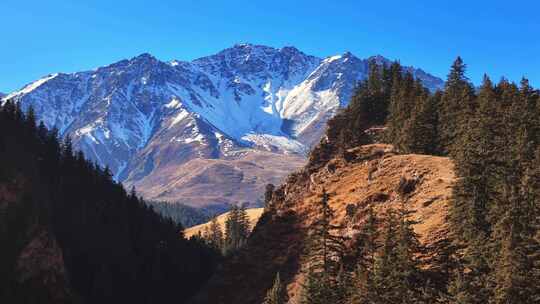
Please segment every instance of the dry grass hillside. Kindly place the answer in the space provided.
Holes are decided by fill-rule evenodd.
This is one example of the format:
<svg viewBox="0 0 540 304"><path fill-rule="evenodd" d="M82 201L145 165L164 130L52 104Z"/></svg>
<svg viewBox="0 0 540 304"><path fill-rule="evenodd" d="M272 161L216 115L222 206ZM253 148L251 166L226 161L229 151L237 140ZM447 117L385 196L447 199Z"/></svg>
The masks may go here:
<svg viewBox="0 0 540 304"><path fill-rule="evenodd" d="M258 220L262 214L265 208L252 208L245 210L249 218L251 228L255 227ZM206 223L202 224L185 229L184 233L187 239L200 233L202 234L205 228L210 226L211 221ZM225 226L225 222L230 212L225 212L227 213L222 214L217 217L217 220L221 227L224 233Z"/></svg>
<svg viewBox="0 0 540 304"><path fill-rule="evenodd" d="M413 218L419 222L414 228L424 245L433 245L444 239L447 233L445 219L454 176L452 163L448 158L423 155L398 155L394 153L391 146L377 144L360 147L349 151L353 156L349 161L334 159L318 169L304 169L289 176L287 182L275 191L271 203L255 228L245 248L223 266L194 301L194 303L236 304L261 303L266 291L271 285L275 275L278 270L286 284L290 303L296 303L303 278L301 274L303 247L307 229L316 217L315 204L319 201L323 187L330 195L330 205L336 214L336 222L347 225L346 234L353 235L364 219L366 207L372 206L379 215L389 208L398 208L403 202L407 209L414 211ZM355 207L356 211L355 216L351 218L346 216L347 205ZM410 186L404 191L397 190L405 183Z"/></svg>
<svg viewBox="0 0 540 304"><path fill-rule="evenodd" d="M277 184L281 183L288 173L303 166L306 160L304 156L292 154L288 155L263 151L247 150L227 159L204 159L198 158L182 163L171 162L163 165L144 178L134 183L130 179L124 182L127 188L134 186L147 199L177 202L196 207L204 207L217 204L226 205L240 205L248 202L253 208L264 191L265 187L268 183Z"/></svg>

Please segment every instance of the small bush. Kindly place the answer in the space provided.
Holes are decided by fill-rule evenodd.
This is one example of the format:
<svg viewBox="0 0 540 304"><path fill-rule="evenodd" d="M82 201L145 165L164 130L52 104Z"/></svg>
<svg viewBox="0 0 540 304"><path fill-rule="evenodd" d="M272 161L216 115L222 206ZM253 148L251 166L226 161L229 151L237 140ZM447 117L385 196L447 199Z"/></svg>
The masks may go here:
<svg viewBox="0 0 540 304"><path fill-rule="evenodd" d="M416 187L418 183L418 179L409 179L401 176L398 186L396 190L399 195L401 196L405 196L415 191Z"/></svg>

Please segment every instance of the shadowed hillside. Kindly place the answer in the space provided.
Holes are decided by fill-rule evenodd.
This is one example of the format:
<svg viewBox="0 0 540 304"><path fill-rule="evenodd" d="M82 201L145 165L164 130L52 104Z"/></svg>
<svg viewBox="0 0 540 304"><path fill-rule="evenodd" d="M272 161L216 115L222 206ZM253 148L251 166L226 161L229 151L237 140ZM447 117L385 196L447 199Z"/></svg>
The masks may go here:
<svg viewBox="0 0 540 304"><path fill-rule="evenodd" d="M217 254L198 240L187 240L181 235L182 226L160 216L133 192L127 194L122 185L114 181L108 168L102 168L86 160L83 154L74 152L69 138L60 144L56 131L48 131L43 124L36 126L32 109L25 115L20 108L8 102L0 108L0 245L0 303L184 303L209 277L215 266Z"/></svg>

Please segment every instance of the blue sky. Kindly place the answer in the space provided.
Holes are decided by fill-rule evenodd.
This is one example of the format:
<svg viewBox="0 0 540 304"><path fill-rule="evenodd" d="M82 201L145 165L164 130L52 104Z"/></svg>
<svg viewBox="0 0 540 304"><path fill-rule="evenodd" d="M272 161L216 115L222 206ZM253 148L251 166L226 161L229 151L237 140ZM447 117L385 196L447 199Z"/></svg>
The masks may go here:
<svg viewBox="0 0 540 304"><path fill-rule="evenodd" d="M452 61L457 55L461 55L469 67L469 77L477 84L485 72L497 81L503 75L516 82L525 74L535 86L540 86L540 4L536 1L474 1L418 1L362 1L358 0L328 1L256 1L198 1L167 0L153 1L94 0L88 1L62 0L1 0L2 24L0 28L0 91L9 92L50 73L59 72L72 72L90 69L148 52L163 60L188 60L211 54L241 41L278 47L292 45L309 54L323 57L349 51L360 57L380 54L391 59L398 59L404 64L420 67L431 73L444 78Z"/></svg>

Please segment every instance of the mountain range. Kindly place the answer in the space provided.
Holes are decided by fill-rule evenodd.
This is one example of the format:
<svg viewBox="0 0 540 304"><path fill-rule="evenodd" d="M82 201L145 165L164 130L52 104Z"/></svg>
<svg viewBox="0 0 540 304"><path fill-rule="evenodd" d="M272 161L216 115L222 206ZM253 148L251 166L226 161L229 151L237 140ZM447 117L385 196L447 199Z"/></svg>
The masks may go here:
<svg viewBox="0 0 540 304"><path fill-rule="evenodd" d="M293 47L276 48L249 44L239 44L213 55L190 61L160 61L148 53L89 71L51 74L27 85L21 89L1 98L17 102L26 110L31 106L39 119L48 127L56 127L61 137L70 136L75 148L82 150L86 156L101 165L108 166L116 179L128 187L134 186L146 199L174 201L198 207L202 206L247 203L258 206L262 190L267 183L279 183L281 178L304 163L306 152L322 137L326 121L347 104L357 83L367 76L370 61L375 60L379 64L387 64L391 61L381 56L361 59L350 53L323 58L308 55ZM432 91L443 87L444 81L419 69L406 67Z"/></svg>

